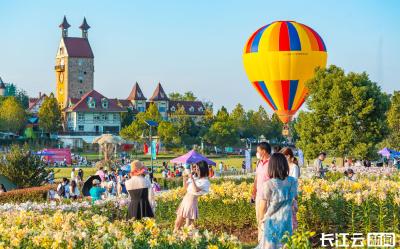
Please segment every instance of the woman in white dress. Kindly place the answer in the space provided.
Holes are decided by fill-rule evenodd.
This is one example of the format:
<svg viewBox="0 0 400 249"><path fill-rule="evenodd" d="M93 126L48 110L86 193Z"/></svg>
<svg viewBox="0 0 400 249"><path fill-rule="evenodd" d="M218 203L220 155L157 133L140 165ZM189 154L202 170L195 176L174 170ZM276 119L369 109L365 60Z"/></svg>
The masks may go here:
<svg viewBox="0 0 400 249"><path fill-rule="evenodd" d="M289 165L289 175L297 180L297 183L300 176L300 167L298 166L298 162L293 152L289 147L284 147L280 152L285 155ZM293 201L293 205L292 220L293 231L298 228L297 216L298 206L297 199L296 197Z"/></svg>
<svg viewBox="0 0 400 249"><path fill-rule="evenodd" d="M183 225L186 220L186 226L189 226L193 224L194 220L198 219L199 214L198 207L198 197L205 194L209 193L210 183L208 177L209 171L209 167L206 161L199 161L196 165L190 175L190 179L188 181L186 173L183 177L183 186L187 191L177 211L177 219L176 217L174 232L177 232Z"/></svg>

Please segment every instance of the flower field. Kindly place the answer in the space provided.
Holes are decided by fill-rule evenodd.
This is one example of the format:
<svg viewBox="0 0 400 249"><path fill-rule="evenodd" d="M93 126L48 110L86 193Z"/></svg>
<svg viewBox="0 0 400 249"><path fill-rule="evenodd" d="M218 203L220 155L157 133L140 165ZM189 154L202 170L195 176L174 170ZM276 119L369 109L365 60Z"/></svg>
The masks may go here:
<svg viewBox="0 0 400 249"><path fill-rule="evenodd" d="M255 244L257 235L254 206L250 202L252 184L247 178L212 182L211 193L199 199L200 218L196 223L197 230L186 229L178 235L171 234L176 210L184 194L184 189L178 188L157 195L156 220L132 221L125 221L127 198L117 198L99 202L91 206L87 201L56 204L52 203L36 203L6 204L0 205L0 248L144 248L241 248L241 242ZM320 233L346 233L391 232L399 234L400 228L400 183L396 177L372 177L362 176L355 182L342 179L336 180L304 179L300 180L299 210L298 214L299 230L288 242L292 248L297 243L307 244L310 236L312 244L307 247L318 247Z"/></svg>
<svg viewBox="0 0 400 249"><path fill-rule="evenodd" d="M161 229L153 219L145 219L141 221L128 221L116 220L111 223L107 217L91 213L89 210L81 213L57 211L52 215L30 211L14 211L0 215L0 248L228 248L240 248L240 245L236 238L225 234L217 236L207 231L200 232L196 230L185 228L178 234L172 234L169 230Z"/></svg>

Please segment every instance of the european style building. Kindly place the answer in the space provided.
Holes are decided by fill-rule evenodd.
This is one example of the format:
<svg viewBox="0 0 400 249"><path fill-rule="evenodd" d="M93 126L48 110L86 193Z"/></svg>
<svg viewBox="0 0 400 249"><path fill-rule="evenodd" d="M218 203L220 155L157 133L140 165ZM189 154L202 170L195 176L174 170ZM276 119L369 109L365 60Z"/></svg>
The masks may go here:
<svg viewBox="0 0 400 249"><path fill-rule="evenodd" d="M110 98L105 96L94 89L94 54L91 48L88 38L88 31L90 28L85 17L80 28L82 32L81 37L68 37L68 29L71 27L64 15L62 23L58 26L61 28L61 39L57 51L55 60L56 92L56 97L63 114L63 131L58 136L65 146L74 147L83 147L83 141L91 143L95 137L105 133L118 134L121 129L121 116L130 109L134 115L140 112L145 112L151 103L155 104L164 120L170 120L174 113L182 106L185 110L186 114L196 121L200 120L205 112L205 107L201 101L180 101L170 100L160 83L156 87L152 95L149 99L146 98L137 82L133 86L130 93L126 99ZM35 116L40 108L41 104L46 96L40 94L39 98L30 98L30 105L28 111Z"/></svg>

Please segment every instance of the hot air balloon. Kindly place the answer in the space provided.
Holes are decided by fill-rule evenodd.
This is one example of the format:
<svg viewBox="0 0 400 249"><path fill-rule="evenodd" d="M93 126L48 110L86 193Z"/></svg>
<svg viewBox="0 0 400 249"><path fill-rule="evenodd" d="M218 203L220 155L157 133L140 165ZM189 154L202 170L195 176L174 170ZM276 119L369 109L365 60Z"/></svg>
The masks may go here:
<svg viewBox="0 0 400 249"><path fill-rule="evenodd" d="M289 122L304 102L308 94L308 90L305 84L307 80L312 79L316 67L325 67L327 60L327 53L325 44L319 34L309 27L303 24L292 21L277 21L262 27L252 34L245 45L244 50L243 59L245 70L252 84L263 98L279 117L281 121L285 124Z"/></svg>

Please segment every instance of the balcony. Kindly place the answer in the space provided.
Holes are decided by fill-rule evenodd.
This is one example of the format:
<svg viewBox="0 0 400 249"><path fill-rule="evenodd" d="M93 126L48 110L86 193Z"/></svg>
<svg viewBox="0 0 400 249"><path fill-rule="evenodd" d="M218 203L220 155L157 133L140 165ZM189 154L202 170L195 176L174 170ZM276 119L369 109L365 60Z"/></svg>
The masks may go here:
<svg viewBox="0 0 400 249"><path fill-rule="evenodd" d="M65 68L65 65L56 65L55 68L56 71L59 72L64 72Z"/></svg>

